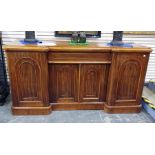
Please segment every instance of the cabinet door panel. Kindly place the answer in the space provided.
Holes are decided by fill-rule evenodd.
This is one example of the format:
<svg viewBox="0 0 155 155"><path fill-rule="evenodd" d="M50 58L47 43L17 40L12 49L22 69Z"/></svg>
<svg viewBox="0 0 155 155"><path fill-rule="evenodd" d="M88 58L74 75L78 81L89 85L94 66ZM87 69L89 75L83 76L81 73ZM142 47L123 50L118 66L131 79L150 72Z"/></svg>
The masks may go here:
<svg viewBox="0 0 155 155"><path fill-rule="evenodd" d="M102 102L106 100L106 93L108 80L109 66L110 65L106 65L84 64L86 65L81 65L80 74L80 101L83 102Z"/></svg>
<svg viewBox="0 0 155 155"><path fill-rule="evenodd" d="M141 71L141 64L137 61L133 60L129 60L127 61L126 61L120 66L119 71L120 78L118 78L117 91L116 89L117 94L116 97L117 95L117 100L121 100L125 99L132 100L136 100L137 96L137 90L139 83Z"/></svg>
<svg viewBox="0 0 155 155"><path fill-rule="evenodd" d="M118 105L122 106L127 105L136 105L140 104L140 100L144 83L144 82L146 71L149 55L150 54L144 53L114 53L113 56L112 67L110 76L109 91L108 101L110 105Z"/></svg>
<svg viewBox="0 0 155 155"><path fill-rule="evenodd" d="M52 102L77 102L78 91L78 65L70 65L58 64L56 65L49 65L49 82L50 100Z"/></svg>
<svg viewBox="0 0 155 155"><path fill-rule="evenodd" d="M49 104L48 93L48 80L47 63L46 54L44 53L38 53L22 52L18 53L14 52L9 52L11 53L7 53L8 57L10 73L12 88L11 86L14 106L26 107L33 106L35 107L40 106L45 106Z"/></svg>

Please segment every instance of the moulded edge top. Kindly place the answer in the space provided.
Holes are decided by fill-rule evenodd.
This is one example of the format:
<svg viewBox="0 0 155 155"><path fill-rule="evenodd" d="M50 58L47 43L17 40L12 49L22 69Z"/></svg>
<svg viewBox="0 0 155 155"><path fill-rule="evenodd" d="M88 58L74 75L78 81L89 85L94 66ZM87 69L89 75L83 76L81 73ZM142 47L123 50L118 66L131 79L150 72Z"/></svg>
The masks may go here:
<svg viewBox="0 0 155 155"><path fill-rule="evenodd" d="M17 52L23 51L40 52L46 52L51 51L55 52L59 51L70 52L96 52L94 51L99 52L97 51L104 52L151 52L152 50L151 48L139 45L133 44L133 47L131 48L127 47L105 46L107 45L103 43L103 45L102 46L101 42L92 42L88 45L84 46L77 45L77 46L68 45L68 42L66 41L52 41L56 44L52 46L44 44L44 41L41 46L39 45L35 45L29 44L31 45L25 45L18 42L11 43L10 45L4 45L3 48L6 52L16 51Z"/></svg>

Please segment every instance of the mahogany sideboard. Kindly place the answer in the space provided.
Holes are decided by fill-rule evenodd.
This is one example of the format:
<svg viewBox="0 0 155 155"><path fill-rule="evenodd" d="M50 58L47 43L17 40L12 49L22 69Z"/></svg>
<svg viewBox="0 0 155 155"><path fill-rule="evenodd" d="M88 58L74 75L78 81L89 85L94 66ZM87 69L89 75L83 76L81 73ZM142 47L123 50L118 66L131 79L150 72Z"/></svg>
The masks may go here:
<svg viewBox="0 0 155 155"><path fill-rule="evenodd" d="M110 47L100 43L90 43L89 45L81 46L76 46L70 45L66 42L55 41L55 45L23 45L19 43L11 45L5 45L4 48L7 54L8 66L10 76L12 100L13 100L12 111L14 115L39 115L48 114L54 110L72 110L101 109L109 113L138 113L141 109L141 103L140 103L149 56L152 50L149 48L135 45L131 48L121 47Z"/></svg>

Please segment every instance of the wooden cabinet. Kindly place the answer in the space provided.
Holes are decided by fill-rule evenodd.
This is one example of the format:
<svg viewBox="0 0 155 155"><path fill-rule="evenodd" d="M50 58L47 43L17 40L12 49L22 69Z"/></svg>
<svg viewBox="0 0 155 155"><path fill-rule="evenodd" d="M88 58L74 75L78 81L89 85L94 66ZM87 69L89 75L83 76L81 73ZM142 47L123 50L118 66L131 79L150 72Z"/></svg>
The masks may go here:
<svg viewBox="0 0 155 155"><path fill-rule="evenodd" d="M108 100L109 110L107 110L113 112L118 111L122 112L121 111L125 112L127 111L131 111L137 107L137 113L140 109L140 103L142 91L144 85L144 81L146 72L149 55L148 53L114 53L113 55L113 59L111 71L111 76L109 84Z"/></svg>
<svg viewBox="0 0 155 155"><path fill-rule="evenodd" d="M11 84L11 91L13 102L13 112L17 114L31 114L31 113L35 114L35 110L37 114L38 110L40 113L40 107L45 107L45 111L47 111L47 107L49 106L48 87L48 67L46 55L45 53L37 53L22 52L18 53L14 52L8 52L7 55L8 56L9 68ZM41 112L42 115L45 112ZM27 107L26 109L24 108Z"/></svg>
<svg viewBox="0 0 155 155"><path fill-rule="evenodd" d="M48 52L49 74L49 85L50 101L54 110L75 109L103 109L104 105L104 102L106 102L107 88L108 78L111 60L111 53L102 51L101 53L97 51L93 53L88 51L77 51L70 53L67 51L52 51L52 50Z"/></svg>
<svg viewBox="0 0 155 155"><path fill-rule="evenodd" d="M5 47L9 64L9 69L11 84L11 91L13 100L13 104L12 108L13 114L47 114L54 110L74 110L97 109L104 110L110 113L128 113L139 112L141 108L141 104L140 101L147 67L149 56L151 49L146 47L135 47L131 48L115 47L101 46L101 43L93 43L88 46L69 46L66 42L62 43L57 41L55 46L22 45L9 45Z"/></svg>

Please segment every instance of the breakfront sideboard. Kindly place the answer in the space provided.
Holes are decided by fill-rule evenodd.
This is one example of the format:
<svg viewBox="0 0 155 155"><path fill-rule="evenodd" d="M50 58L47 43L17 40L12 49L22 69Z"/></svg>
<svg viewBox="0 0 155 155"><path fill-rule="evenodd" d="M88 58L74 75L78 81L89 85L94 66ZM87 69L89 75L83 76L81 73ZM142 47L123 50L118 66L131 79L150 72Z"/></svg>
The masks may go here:
<svg viewBox="0 0 155 155"><path fill-rule="evenodd" d="M149 48L135 45L131 48L121 47L109 47L100 43L91 43L85 46L72 46L65 42L60 42L56 41L54 46L46 45L21 45L23 44L6 45L4 48L7 54L8 65L11 85L11 91L13 103L12 108L13 114L20 115L39 115L48 114L54 110L75 110L98 109L103 110L109 113L135 113L140 112L141 108L141 103L140 103L147 66L151 49Z"/></svg>

